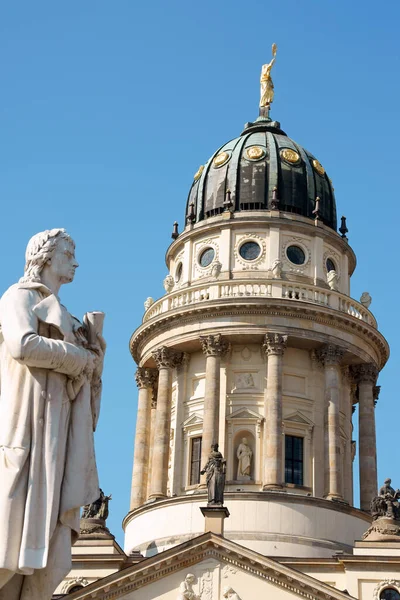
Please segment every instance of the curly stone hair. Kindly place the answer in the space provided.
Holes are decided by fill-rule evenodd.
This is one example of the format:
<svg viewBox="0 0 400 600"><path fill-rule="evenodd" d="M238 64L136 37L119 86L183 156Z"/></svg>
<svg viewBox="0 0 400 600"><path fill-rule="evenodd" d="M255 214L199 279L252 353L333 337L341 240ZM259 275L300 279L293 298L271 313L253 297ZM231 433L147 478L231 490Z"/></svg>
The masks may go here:
<svg viewBox="0 0 400 600"><path fill-rule="evenodd" d="M19 281L20 283L37 282L41 282L40 274L48 260L52 258L58 243L59 239L66 239L75 249L75 244L72 239L67 233L65 229L58 229L46 230L35 235L29 240L25 255L25 261L24 275Z"/></svg>

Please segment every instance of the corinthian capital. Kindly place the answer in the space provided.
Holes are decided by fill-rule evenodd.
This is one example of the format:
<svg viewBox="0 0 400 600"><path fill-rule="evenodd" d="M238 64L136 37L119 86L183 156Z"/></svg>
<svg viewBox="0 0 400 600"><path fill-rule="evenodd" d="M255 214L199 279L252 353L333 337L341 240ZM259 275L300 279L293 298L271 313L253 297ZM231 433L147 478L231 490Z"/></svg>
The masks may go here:
<svg viewBox="0 0 400 600"><path fill-rule="evenodd" d="M183 353L174 350L165 346L163 346L152 352L152 355L157 365L157 369L166 368L171 369L177 367L180 363L182 361Z"/></svg>
<svg viewBox="0 0 400 600"><path fill-rule="evenodd" d="M207 356L221 356L227 353L230 347L229 342L220 334L200 336L200 342L202 347L203 353Z"/></svg>
<svg viewBox="0 0 400 600"><path fill-rule="evenodd" d="M344 354L344 349L341 348L332 344L327 344L321 348L317 352L318 356L323 364L326 366L339 365Z"/></svg>
<svg viewBox="0 0 400 600"><path fill-rule="evenodd" d="M287 341L288 337L287 335L283 335L276 333L267 333L264 339L263 348L268 355L283 355L287 345Z"/></svg>
<svg viewBox="0 0 400 600"><path fill-rule="evenodd" d="M363 383L370 383L374 385L376 384L377 377L379 372L377 366L373 363L363 363L359 365L352 365L352 372L354 375L354 377L358 384Z"/></svg>
<svg viewBox="0 0 400 600"><path fill-rule="evenodd" d="M153 388L157 380L158 374L157 369L147 368L141 368L139 367L135 373L135 377L138 388Z"/></svg>

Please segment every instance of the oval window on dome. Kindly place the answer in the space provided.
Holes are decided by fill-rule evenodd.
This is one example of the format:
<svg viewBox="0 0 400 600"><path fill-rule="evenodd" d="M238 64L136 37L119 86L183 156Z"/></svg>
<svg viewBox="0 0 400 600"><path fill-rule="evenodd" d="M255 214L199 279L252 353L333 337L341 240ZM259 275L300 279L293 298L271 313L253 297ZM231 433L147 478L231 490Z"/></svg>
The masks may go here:
<svg viewBox="0 0 400 600"><path fill-rule="evenodd" d="M394 588L385 588L380 594L379 598L381 599L379 600L400 600L400 595L398 591Z"/></svg>
<svg viewBox="0 0 400 600"><path fill-rule="evenodd" d="M215 256L215 252L214 248L210 247L208 247L200 254L199 261L200 266L204 268L209 266L212 262L213 261Z"/></svg>
<svg viewBox="0 0 400 600"><path fill-rule="evenodd" d="M180 280L182 276L182 272L183 268L182 262L180 262L177 266L176 270L175 271L175 281L177 284Z"/></svg>
<svg viewBox="0 0 400 600"><path fill-rule="evenodd" d="M260 256L261 250L260 245L253 241L249 241L242 244L239 249L239 253L241 257L245 260L250 261L256 260Z"/></svg>
<svg viewBox="0 0 400 600"><path fill-rule="evenodd" d="M328 258L326 261L326 266L327 272L333 271L331 270L337 271L336 265L332 259Z"/></svg>
<svg viewBox="0 0 400 600"><path fill-rule="evenodd" d="M305 253L302 248L296 245L292 245L287 248L286 253L288 258L293 264L300 265L304 264L306 258Z"/></svg>

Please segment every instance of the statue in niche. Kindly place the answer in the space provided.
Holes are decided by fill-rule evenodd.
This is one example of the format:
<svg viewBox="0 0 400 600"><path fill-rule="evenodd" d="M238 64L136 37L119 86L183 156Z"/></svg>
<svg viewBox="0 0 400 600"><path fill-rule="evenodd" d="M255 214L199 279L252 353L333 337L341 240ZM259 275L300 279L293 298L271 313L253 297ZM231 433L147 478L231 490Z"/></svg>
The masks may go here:
<svg viewBox="0 0 400 600"><path fill-rule="evenodd" d="M207 463L201 471L201 475L206 474L206 481L208 493L208 506L223 506L223 497L225 484L226 462L218 449L218 444L214 443L211 447L211 451Z"/></svg>
<svg viewBox="0 0 400 600"><path fill-rule="evenodd" d="M223 593L223 597L224 599L233 600L241 600L237 593L236 593L232 587L228 586L224 588Z"/></svg>
<svg viewBox="0 0 400 600"><path fill-rule="evenodd" d="M251 477L251 462L253 453L249 445L246 437L244 437L237 450L238 465L237 478L238 480L243 479L249 480Z"/></svg>
<svg viewBox="0 0 400 600"><path fill-rule="evenodd" d="M93 434L98 420L101 391L101 377L105 347L102 331L104 313L86 313L82 323L72 316L61 303L58 295L61 285L72 282L78 264L75 258L75 244L64 229L53 229L36 234L28 243L24 276L6 291L0 302L0 357L1 379L0 420L0 445L4 459L0 463L0 600L51 600L54 591L71 569L71 544L79 537L80 507L94 501L100 495L94 451Z"/></svg>
<svg viewBox="0 0 400 600"><path fill-rule="evenodd" d="M199 600L198 597L193 590L193 584L195 580L195 575L191 574L187 574L184 581L180 584L179 589L179 594L176 600Z"/></svg>
<svg viewBox="0 0 400 600"><path fill-rule="evenodd" d="M90 519L88 518L101 519L106 521L109 515L109 502L113 497L110 495L106 497L102 489L100 489L100 495L98 499L94 502L83 507L82 519Z"/></svg>

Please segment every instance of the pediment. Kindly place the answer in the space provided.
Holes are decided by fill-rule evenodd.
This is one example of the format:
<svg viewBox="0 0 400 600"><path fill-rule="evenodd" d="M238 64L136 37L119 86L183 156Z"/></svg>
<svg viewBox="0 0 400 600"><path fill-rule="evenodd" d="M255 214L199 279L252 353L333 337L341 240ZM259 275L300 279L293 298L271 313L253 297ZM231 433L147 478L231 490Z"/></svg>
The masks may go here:
<svg viewBox="0 0 400 600"><path fill-rule="evenodd" d="M194 575L191 585L196 596L202 599L221 597L216 590L231 587L240 599L276 597L283 600L294 600L298 598L313 600L355 600L351 596L275 560L264 556L227 539L210 533L206 533L180 545L160 553L91 584L80 590L69 595L67 600L117 600L158 600L176 600L182 592L182 586L190 573Z"/></svg>
<svg viewBox="0 0 400 600"><path fill-rule="evenodd" d="M299 411L295 411L287 416L283 417L283 421L287 422L291 422L298 423L312 427L315 425L312 421Z"/></svg>
<svg viewBox="0 0 400 600"><path fill-rule="evenodd" d="M248 408L244 407L243 407L236 410L227 416L226 418L228 421L236 419L242 419L255 420L259 421L264 419L264 417L258 413Z"/></svg>
<svg viewBox="0 0 400 600"><path fill-rule="evenodd" d="M202 426L203 422L203 418L201 414L199 413L193 413L190 417L183 422L183 427L184 429L195 426Z"/></svg>

